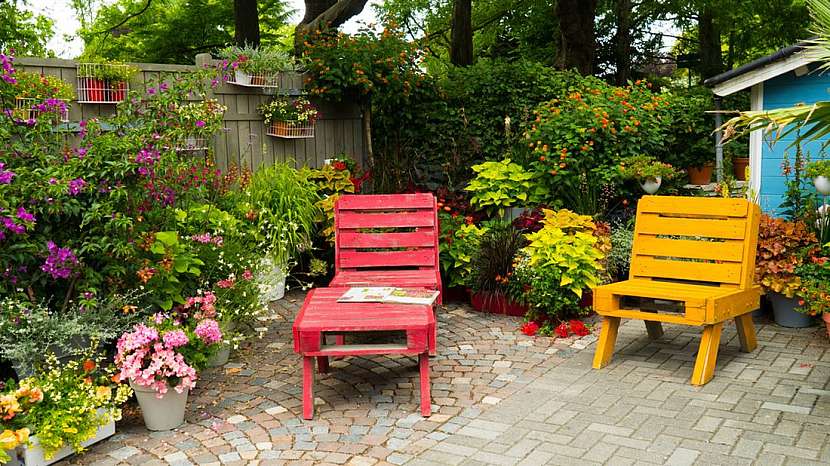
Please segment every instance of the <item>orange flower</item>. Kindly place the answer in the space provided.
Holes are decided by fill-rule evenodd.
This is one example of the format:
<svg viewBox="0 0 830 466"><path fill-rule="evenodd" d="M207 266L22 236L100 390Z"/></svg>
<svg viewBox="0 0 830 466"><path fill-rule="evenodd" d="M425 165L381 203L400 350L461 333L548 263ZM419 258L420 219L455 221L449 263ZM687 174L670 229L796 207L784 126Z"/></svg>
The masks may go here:
<svg viewBox="0 0 830 466"><path fill-rule="evenodd" d="M92 372L96 367L96 363L90 359L88 359L83 362L83 368L84 372Z"/></svg>

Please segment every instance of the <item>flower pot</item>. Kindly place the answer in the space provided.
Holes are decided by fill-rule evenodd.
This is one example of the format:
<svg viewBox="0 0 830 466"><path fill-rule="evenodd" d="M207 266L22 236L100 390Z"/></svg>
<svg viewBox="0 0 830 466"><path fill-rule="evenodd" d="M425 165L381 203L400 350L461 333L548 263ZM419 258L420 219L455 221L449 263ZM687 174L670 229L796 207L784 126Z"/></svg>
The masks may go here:
<svg viewBox="0 0 830 466"><path fill-rule="evenodd" d="M260 271L257 277L257 282L260 293L260 301L265 304L284 298L287 274L285 265L276 265L270 257L264 257L260 266Z"/></svg>
<svg viewBox="0 0 830 466"><path fill-rule="evenodd" d="M742 181L746 181L747 177L747 169L749 165L749 157L736 157L732 159L733 170L733 174L736 180Z"/></svg>
<svg viewBox="0 0 830 466"><path fill-rule="evenodd" d="M253 86L265 86L266 84L266 80L265 76L261 75L252 75L250 78L250 84Z"/></svg>
<svg viewBox="0 0 830 466"><path fill-rule="evenodd" d="M662 178L658 176L659 177L650 177L643 181L641 184L642 189L648 194L655 194L659 189L661 185Z"/></svg>
<svg viewBox="0 0 830 466"><path fill-rule="evenodd" d="M55 453L51 458L47 459L36 434L29 438L30 444L27 446L20 446L12 455L12 461L6 465L43 466L53 464L75 453L73 449L70 445L66 445ZM110 437L115 434L115 421L111 420L106 425L99 427L94 437L82 443L85 448L93 444Z"/></svg>
<svg viewBox="0 0 830 466"><path fill-rule="evenodd" d="M772 292L768 294L772 305L775 322L781 326L791 328L804 328L812 325L812 318L808 315L799 312L794 309L798 306L798 298L791 298L779 293Z"/></svg>
<svg viewBox="0 0 830 466"><path fill-rule="evenodd" d="M207 363L207 367L218 367L223 366L228 363L230 354L231 346L228 344L222 344L219 350L212 356L208 359Z"/></svg>
<svg viewBox="0 0 830 466"><path fill-rule="evenodd" d="M251 85L251 76L245 72L238 69L234 70L234 83L241 85Z"/></svg>
<svg viewBox="0 0 830 466"><path fill-rule="evenodd" d="M830 195L830 179L824 176L818 176L813 179L814 186L819 193L823 195Z"/></svg>
<svg viewBox="0 0 830 466"><path fill-rule="evenodd" d="M822 315L822 319L826 327L827 336L830 337L830 313L825 313L823 314Z"/></svg>
<svg viewBox="0 0 830 466"><path fill-rule="evenodd" d="M92 78L87 78L87 82L89 87L87 91L88 95L88 100L94 102L105 102L104 89L104 81L100 79Z"/></svg>
<svg viewBox="0 0 830 466"><path fill-rule="evenodd" d="M442 299L444 303L451 302L466 302L470 299L470 295L468 290L464 287L460 286L453 287L449 287L444 289Z"/></svg>
<svg viewBox="0 0 830 466"><path fill-rule="evenodd" d="M524 316L527 312L527 307L508 300L504 295L488 293L482 293L480 292L471 294L471 302L474 309L478 311L499 314L503 314L511 316Z"/></svg>
<svg viewBox="0 0 830 466"><path fill-rule="evenodd" d="M110 88L110 97L111 97L109 101L114 102L120 102L124 100L126 91L126 82L119 82L111 83Z"/></svg>
<svg viewBox="0 0 830 466"><path fill-rule="evenodd" d="M699 167L688 167L687 170L688 175L690 184L697 185L705 185L710 183L714 169L714 163L709 163Z"/></svg>
<svg viewBox="0 0 830 466"><path fill-rule="evenodd" d="M185 389L182 393L177 392L175 389L171 388L159 399L155 390L135 384L130 379L130 385L135 392L136 397L141 408L145 424L148 430L157 431L171 430L183 424L189 390Z"/></svg>

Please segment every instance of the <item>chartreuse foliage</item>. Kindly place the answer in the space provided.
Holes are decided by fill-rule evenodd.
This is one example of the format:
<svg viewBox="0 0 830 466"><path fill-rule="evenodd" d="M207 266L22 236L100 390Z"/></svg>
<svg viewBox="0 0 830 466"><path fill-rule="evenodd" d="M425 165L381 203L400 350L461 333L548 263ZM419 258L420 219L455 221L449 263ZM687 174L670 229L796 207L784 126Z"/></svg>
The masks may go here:
<svg viewBox="0 0 830 466"><path fill-rule="evenodd" d="M471 167L477 176L466 186L466 190L472 192L471 203L474 207L486 211L492 215L503 215L505 208L516 206L525 206L537 204L545 199L547 192L546 187L538 182L538 174L526 171L522 166L508 159L504 159L500 161L489 161Z"/></svg>
<svg viewBox="0 0 830 466"><path fill-rule="evenodd" d="M602 269L600 262L604 257L598 248L598 240L594 233L595 226L590 216L575 214L567 210L554 211L545 209L542 230L526 235L530 243L525 249L528 254L530 267L559 270L559 285L580 297L583 290L599 285L599 273Z"/></svg>

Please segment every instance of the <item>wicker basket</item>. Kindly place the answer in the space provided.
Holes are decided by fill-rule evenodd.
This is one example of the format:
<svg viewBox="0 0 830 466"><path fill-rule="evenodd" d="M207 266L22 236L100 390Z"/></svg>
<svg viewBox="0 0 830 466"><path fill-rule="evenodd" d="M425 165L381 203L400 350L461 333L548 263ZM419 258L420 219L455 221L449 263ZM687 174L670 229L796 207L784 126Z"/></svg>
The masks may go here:
<svg viewBox="0 0 830 466"><path fill-rule="evenodd" d="M270 136L285 138L314 138L315 130L314 124L299 123L284 121L275 121L266 127L266 134Z"/></svg>

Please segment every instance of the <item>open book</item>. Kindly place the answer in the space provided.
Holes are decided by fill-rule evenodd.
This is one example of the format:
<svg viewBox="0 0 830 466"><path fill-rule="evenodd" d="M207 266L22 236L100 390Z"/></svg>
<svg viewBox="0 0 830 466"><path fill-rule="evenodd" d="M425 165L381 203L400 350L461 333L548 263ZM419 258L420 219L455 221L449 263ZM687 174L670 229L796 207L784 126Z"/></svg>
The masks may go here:
<svg viewBox="0 0 830 466"><path fill-rule="evenodd" d="M356 303L367 302L388 303L432 305L439 295L438 291L424 289L408 288L380 287L351 287L338 300L338 302L349 302Z"/></svg>

